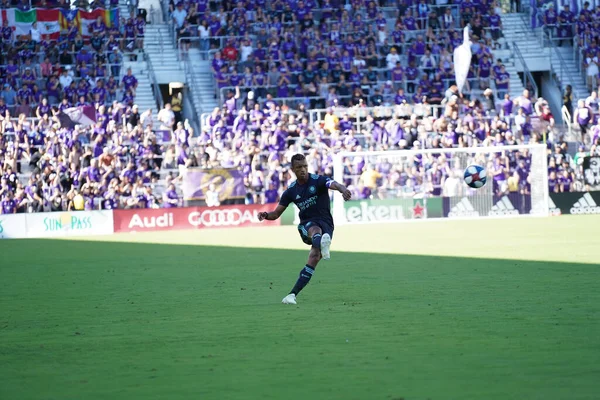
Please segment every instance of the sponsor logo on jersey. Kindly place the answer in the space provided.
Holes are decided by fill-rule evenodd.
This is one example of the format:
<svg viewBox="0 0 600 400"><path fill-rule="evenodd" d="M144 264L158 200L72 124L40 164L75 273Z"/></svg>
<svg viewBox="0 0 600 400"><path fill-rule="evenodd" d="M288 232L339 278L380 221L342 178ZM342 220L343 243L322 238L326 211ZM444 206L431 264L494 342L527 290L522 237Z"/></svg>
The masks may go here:
<svg viewBox="0 0 600 400"><path fill-rule="evenodd" d="M490 216L519 215L519 210L515 209L508 196L504 196L493 206L488 214Z"/></svg>
<svg viewBox="0 0 600 400"><path fill-rule="evenodd" d="M572 214L600 214L600 209L592 197L590 193L586 193L571 207L570 212Z"/></svg>
<svg viewBox="0 0 600 400"><path fill-rule="evenodd" d="M448 218L459 217L463 217L480 216L479 212L475 210L468 198L464 197L452 208L448 214Z"/></svg>

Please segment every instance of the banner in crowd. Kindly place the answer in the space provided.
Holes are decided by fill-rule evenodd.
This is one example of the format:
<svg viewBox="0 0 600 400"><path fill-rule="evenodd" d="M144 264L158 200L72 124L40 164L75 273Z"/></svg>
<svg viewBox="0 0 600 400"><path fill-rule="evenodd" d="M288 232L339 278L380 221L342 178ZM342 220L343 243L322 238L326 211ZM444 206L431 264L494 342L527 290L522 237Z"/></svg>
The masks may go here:
<svg viewBox="0 0 600 400"><path fill-rule="evenodd" d="M95 22L98 18L102 18L101 19L107 27L118 26L119 19L118 10L117 8L111 10L97 9L89 12L82 10L78 10L78 15L76 19L78 23L79 30L82 35L87 36L91 35L90 32L90 25Z"/></svg>
<svg viewBox="0 0 600 400"><path fill-rule="evenodd" d="M578 192L556 193L550 193L550 213L553 215L570 214L581 215L600 214L600 191L592 191L588 192Z"/></svg>
<svg viewBox="0 0 600 400"><path fill-rule="evenodd" d="M87 235L101 235L113 233L113 212L109 210L101 211L86 211L64 212L40 213L33 213L25 214L27 230L27 237L33 238L52 237L78 236Z"/></svg>
<svg viewBox="0 0 600 400"><path fill-rule="evenodd" d="M600 189L600 156L586 156L583 161L583 168L585 183L593 189Z"/></svg>
<svg viewBox="0 0 600 400"><path fill-rule="evenodd" d="M34 22L38 22L37 27L43 38L48 39L55 40L59 37L61 30L67 30L71 22L74 22L83 36L90 36L89 26L100 17L107 27L118 26L119 18L119 12L117 8L111 10L97 9L89 12L82 10L46 9L33 9L26 11L20 10L16 8L1 9L2 22L6 21L13 30L16 35L28 35Z"/></svg>
<svg viewBox="0 0 600 400"><path fill-rule="evenodd" d="M12 214L4 215L0 214L0 239L23 238L27 238L27 227L25 214Z"/></svg>
<svg viewBox="0 0 600 400"><path fill-rule="evenodd" d="M60 33L59 14L59 9L35 9L24 11L14 8L2 9L2 22L7 22L9 26L13 29L15 36L20 35L29 35L32 25L37 22L37 27L43 38L54 40L58 39Z"/></svg>
<svg viewBox="0 0 600 400"><path fill-rule="evenodd" d="M155 231L178 229L196 229L230 227L263 226L281 225L280 220L258 222L258 213L273 210L273 205L240 205L236 206L206 207L167 208L159 209L146 209L114 210L114 232L132 232Z"/></svg>
<svg viewBox="0 0 600 400"><path fill-rule="evenodd" d="M220 201L231 199L241 199L245 198L246 192L243 176L241 171L237 169L229 169L225 168L208 170L197 168L188 168L181 171L183 176L182 187L184 200L205 200L206 193L214 183L214 190L218 192Z"/></svg>
<svg viewBox="0 0 600 400"><path fill-rule="evenodd" d="M71 107L59 112L57 117L58 117L61 127L69 129L73 129L77 125L90 126L96 123L96 114L95 110L93 106L79 106L77 107Z"/></svg>

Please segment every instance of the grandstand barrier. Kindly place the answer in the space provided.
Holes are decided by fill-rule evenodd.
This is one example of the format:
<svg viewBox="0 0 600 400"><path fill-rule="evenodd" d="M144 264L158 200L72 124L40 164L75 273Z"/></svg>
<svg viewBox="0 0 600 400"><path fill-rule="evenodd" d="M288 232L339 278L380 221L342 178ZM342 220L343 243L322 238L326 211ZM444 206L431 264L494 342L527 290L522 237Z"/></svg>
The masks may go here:
<svg viewBox="0 0 600 400"><path fill-rule="evenodd" d="M197 229L212 228L280 225L280 220L258 222L258 213L273 210L273 205L238 205L215 207L196 207L148 209L114 210L114 232L129 232L162 231L176 229Z"/></svg>
<svg viewBox="0 0 600 400"><path fill-rule="evenodd" d="M112 234L114 232L113 227L113 212L110 210L103 210L99 211L84 211L62 212L36 213L0 215L0 238L46 238Z"/></svg>
<svg viewBox="0 0 600 400"><path fill-rule="evenodd" d="M210 207L199 207L62 212L0 215L0 239L70 237L158 231L263 226L295 225L299 223L298 212L295 206L289 206L279 220L258 222L258 213L264 211L273 211L275 204ZM411 197L387 199L375 199L353 200L344 203L344 223L397 223L428 219L446 219L484 217L516 217L520 215L585 215L600 214L600 191L550 193L546 210L536 210L530 194L511 193L497 198L492 207L483 207L483 203L475 201L467 196L445 197Z"/></svg>
<svg viewBox="0 0 600 400"><path fill-rule="evenodd" d="M549 210L552 215L561 215L565 214L582 215L600 214L600 191L588 191L584 192L552 193L550 193Z"/></svg>
<svg viewBox="0 0 600 400"><path fill-rule="evenodd" d="M11 214L9 215L0 215L0 239L27 238L26 214Z"/></svg>

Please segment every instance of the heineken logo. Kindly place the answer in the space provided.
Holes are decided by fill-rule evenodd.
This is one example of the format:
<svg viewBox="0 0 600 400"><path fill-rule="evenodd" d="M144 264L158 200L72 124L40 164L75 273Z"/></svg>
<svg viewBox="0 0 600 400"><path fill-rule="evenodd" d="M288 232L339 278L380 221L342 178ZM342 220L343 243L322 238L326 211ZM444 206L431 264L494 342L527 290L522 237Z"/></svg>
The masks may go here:
<svg viewBox="0 0 600 400"><path fill-rule="evenodd" d="M365 201L362 201L357 205L348 206L346 210L346 217L348 222L362 222L379 221L400 220L404 219L403 208L401 205L375 205L369 204Z"/></svg>

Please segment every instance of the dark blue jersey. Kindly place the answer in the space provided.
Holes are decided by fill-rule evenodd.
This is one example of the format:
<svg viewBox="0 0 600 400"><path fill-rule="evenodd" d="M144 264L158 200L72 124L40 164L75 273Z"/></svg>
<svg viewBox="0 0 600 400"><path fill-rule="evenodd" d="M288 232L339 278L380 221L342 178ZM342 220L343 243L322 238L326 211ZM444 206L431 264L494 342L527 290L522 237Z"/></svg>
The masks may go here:
<svg viewBox="0 0 600 400"><path fill-rule="evenodd" d="M286 207L292 202L298 207L301 223L313 220L322 220L333 226L333 219L331 213L330 206L329 187L334 182L330 178L313 174L309 174L308 181L302 185L296 181L292 182L288 188L282 195L279 204Z"/></svg>

